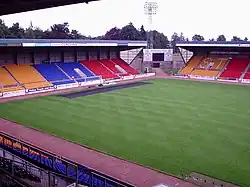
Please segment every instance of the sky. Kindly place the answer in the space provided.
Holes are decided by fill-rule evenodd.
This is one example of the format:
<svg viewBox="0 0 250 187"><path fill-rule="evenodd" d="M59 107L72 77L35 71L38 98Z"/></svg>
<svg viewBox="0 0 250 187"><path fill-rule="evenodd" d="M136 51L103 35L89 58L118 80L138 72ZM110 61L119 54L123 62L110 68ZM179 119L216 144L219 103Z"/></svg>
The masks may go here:
<svg viewBox="0 0 250 187"><path fill-rule="evenodd" d="M153 0L158 2L158 10L153 19L153 29L163 33L170 38L174 31L178 33L183 32L185 36L190 38L195 34L199 34L204 36L206 40L212 38L216 39L218 35L223 34L225 35L227 39L231 39L235 35L242 38L246 37L250 38L249 10L250 4L250 0L238 0L236 1L230 0ZM85 35L97 36L105 34L106 31L115 26L117 27L121 27L131 22L138 28L143 24L147 30L149 25L147 17L144 13L144 6L145 0L101 0L96 2L92 2L88 4L78 4L34 11L3 16L0 17L9 26L16 22L20 23L22 27L28 27L32 20L33 25L42 29L47 29L52 25L58 23L68 22L71 29L75 29Z"/></svg>

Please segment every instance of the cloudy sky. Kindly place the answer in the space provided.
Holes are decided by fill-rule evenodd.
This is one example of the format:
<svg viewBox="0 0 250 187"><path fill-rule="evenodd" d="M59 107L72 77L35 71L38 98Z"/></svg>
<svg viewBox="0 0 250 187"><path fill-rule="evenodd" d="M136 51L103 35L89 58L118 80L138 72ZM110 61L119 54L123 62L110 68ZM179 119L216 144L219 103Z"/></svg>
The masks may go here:
<svg viewBox="0 0 250 187"><path fill-rule="evenodd" d="M220 34L224 34L226 37L231 39L234 34L242 38L246 37L250 38L249 10L250 4L249 0L236 0L238 1L229 0L157 0L159 6L157 14L154 18L154 28L170 37L173 32L183 33L190 38L195 34L201 34L207 39L214 37L215 38ZM147 18L144 14L144 6L145 0L100 0L100 1L87 4L80 4L54 8L35 11L10 15L0 17L9 27L15 22L19 22L23 27L28 27L32 20L33 25L45 29L54 24L57 23L69 22L71 28L76 29L82 33L82 34L94 36L102 35L109 29L114 26L121 27L132 21L137 28L144 24L147 29Z"/></svg>

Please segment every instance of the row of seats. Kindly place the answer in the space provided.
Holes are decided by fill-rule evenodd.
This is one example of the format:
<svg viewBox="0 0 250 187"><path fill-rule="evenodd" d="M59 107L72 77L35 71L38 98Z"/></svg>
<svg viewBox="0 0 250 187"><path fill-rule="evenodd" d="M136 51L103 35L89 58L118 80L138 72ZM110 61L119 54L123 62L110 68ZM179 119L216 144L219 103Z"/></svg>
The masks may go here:
<svg viewBox="0 0 250 187"><path fill-rule="evenodd" d="M213 77L217 76L220 71L226 64L228 60L227 58L221 58L210 56L212 57L209 57L202 59L198 65L194 69L191 74L191 75L200 76L208 76Z"/></svg>
<svg viewBox="0 0 250 187"><path fill-rule="evenodd" d="M220 77L223 78L240 78L240 77L248 65L250 61L249 59L235 58L233 58L229 63L222 74L221 75Z"/></svg>
<svg viewBox="0 0 250 187"><path fill-rule="evenodd" d="M46 87L53 85L50 83L30 65L28 64L18 65L12 64L10 65L6 65L5 67L10 73L10 74L14 75L14 78L22 85L26 88L29 89L35 88Z"/></svg>
<svg viewBox="0 0 250 187"><path fill-rule="evenodd" d="M182 75L206 76L214 77L218 76L221 71L223 70L224 71L220 74L219 78L231 78L236 79L240 78L248 66L250 62L250 59L240 58L231 58L233 59L225 58L220 58L215 56L203 57L199 56L196 56L192 57L187 66L182 69L180 73ZM244 79L250 79L250 68L248 68L248 69L245 75L244 74Z"/></svg>
<svg viewBox="0 0 250 187"><path fill-rule="evenodd" d="M245 76L244 74L244 79L250 79L250 65L247 70Z"/></svg>
<svg viewBox="0 0 250 187"><path fill-rule="evenodd" d="M97 75L101 76L105 79L119 78L112 72L112 71L107 68L102 64L101 63L100 61L96 60L84 60L86 61L81 61L82 64L86 66L86 67Z"/></svg>
<svg viewBox="0 0 250 187"><path fill-rule="evenodd" d="M3 144L7 150L14 154L20 155L21 154L27 160L40 165L41 167L47 169L52 170L52 171L67 177L67 178L74 179L78 176L78 180L79 184L84 185L96 187L116 187L119 185L115 182L110 180L105 180L102 176L89 173L92 171L88 169L88 168L81 165L78 165L78 170L75 169L75 167L68 167L67 168L66 163L58 161L55 158L53 163L53 158L45 153L40 154L37 152L32 150L25 147L13 147L6 144ZM71 165L70 163L69 166Z"/></svg>
<svg viewBox="0 0 250 187"><path fill-rule="evenodd" d="M0 84L1 82L0 89L0 94L2 90L2 92L16 91L21 89L21 88L17 83L14 78L10 75L6 69L2 67L0 67Z"/></svg>
<svg viewBox="0 0 250 187"><path fill-rule="evenodd" d="M119 76L133 75L140 74L121 59L114 59L110 60L106 59L101 61L95 60L89 60L81 61L81 63L76 62L62 63L41 64L37 64L33 65L29 64L15 65L15 64L0 66L0 92L12 91L15 90L22 89L22 86L27 89L47 87L55 85L67 84L71 83L80 82L91 81L99 79L101 75L103 79L112 79L119 78Z"/></svg>
<svg viewBox="0 0 250 187"><path fill-rule="evenodd" d="M22 165L16 165L20 163L12 162L11 160L1 157L0 158L0 167L6 171L10 173L13 173L15 177L18 177L20 179L25 179L29 181L32 181L37 183L41 183L41 179L37 176L27 171L27 168L20 166Z"/></svg>
<svg viewBox="0 0 250 187"><path fill-rule="evenodd" d="M190 75L191 73L194 69L194 67L195 69L203 58L204 60L204 57L202 56L195 56L191 58L187 66L186 66L181 70L180 74L183 75Z"/></svg>

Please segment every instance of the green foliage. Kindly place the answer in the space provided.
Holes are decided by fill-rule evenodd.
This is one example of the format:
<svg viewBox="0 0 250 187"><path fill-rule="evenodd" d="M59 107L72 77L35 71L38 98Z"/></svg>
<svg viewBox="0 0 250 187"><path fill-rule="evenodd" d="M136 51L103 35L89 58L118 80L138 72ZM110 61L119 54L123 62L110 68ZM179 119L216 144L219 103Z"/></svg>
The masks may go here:
<svg viewBox="0 0 250 187"><path fill-rule="evenodd" d="M69 25L67 22L60 24L54 24L48 29L44 31L37 27L33 27L32 22L29 27L25 29L20 26L19 23L14 23L11 27L7 27L4 22L0 18L0 38L18 38L41 39L87 39L110 40L141 40L145 41L149 32L145 31L143 24L139 29L135 28L133 24L130 23L121 28L114 27L107 31L104 36L93 37L89 36L88 37L83 35L78 31L74 29L72 30L69 29ZM164 34L157 31L153 31L154 43L154 48L168 48L169 44L168 38Z"/></svg>
<svg viewBox="0 0 250 187"><path fill-rule="evenodd" d="M187 174L194 171L203 173L239 184L243 187L250 187L250 180L249 176L250 170L249 160L250 156L250 112L249 108L250 104L249 95L250 87L246 86L232 85L163 79L150 81L154 84L138 87L119 90L111 92L74 99L69 99L53 96L44 97L0 104L0 117L9 119L20 123L91 147L133 161L165 171L175 175Z"/></svg>
<svg viewBox="0 0 250 187"><path fill-rule="evenodd" d="M219 35L217 39L217 41L226 41L226 37L223 35Z"/></svg>
<svg viewBox="0 0 250 187"><path fill-rule="evenodd" d="M231 40L232 41L242 41L242 39L240 37L234 36L233 37Z"/></svg>
<svg viewBox="0 0 250 187"><path fill-rule="evenodd" d="M193 42L194 41L204 41L205 40L203 36L196 34L192 37Z"/></svg>
<svg viewBox="0 0 250 187"><path fill-rule="evenodd" d="M109 40L140 40L144 41L147 40L147 36L149 36L150 32L145 30L143 24L139 29L134 26L133 23L130 23L121 28L114 27L109 30L102 36L93 37L89 36L85 36L75 29L71 30L69 28L69 24L66 22L52 25L50 28L51 29L43 30L37 27L33 27L32 22L29 27L25 29L20 26L19 23L15 23L10 27L6 26L3 20L0 19L0 38L19 38L42 39L86 39ZM185 37L183 33L178 33L174 32L169 41L167 36L160 32L154 29L153 34L154 41L153 47L157 49L157 48L162 49L166 48L173 47L174 53L178 53L175 43L179 41L189 41L188 37ZM204 41L204 36L196 34L192 37L192 41ZM226 41L225 35L219 35L216 41ZM235 35L232 39L232 41L243 41L243 40ZM249 41L247 37L245 37L244 40L245 41ZM215 41L213 38L208 41Z"/></svg>

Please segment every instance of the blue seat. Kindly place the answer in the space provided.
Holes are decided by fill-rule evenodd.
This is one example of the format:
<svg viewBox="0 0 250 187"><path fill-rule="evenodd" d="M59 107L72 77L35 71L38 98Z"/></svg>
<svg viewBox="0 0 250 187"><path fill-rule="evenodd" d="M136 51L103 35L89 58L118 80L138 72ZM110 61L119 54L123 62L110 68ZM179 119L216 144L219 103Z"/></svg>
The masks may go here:
<svg viewBox="0 0 250 187"><path fill-rule="evenodd" d="M56 65L57 64L35 64L37 65L33 65L36 70L48 81L54 83L52 84L57 85L66 84L75 83L74 81L69 79Z"/></svg>
<svg viewBox="0 0 250 187"><path fill-rule="evenodd" d="M71 77L74 77L75 79L79 78L83 78L73 69L75 69L77 68L81 71L87 76L85 77L93 77L97 75L94 74L84 66L79 63L75 62L70 62L68 63L58 63L57 65L65 72Z"/></svg>

